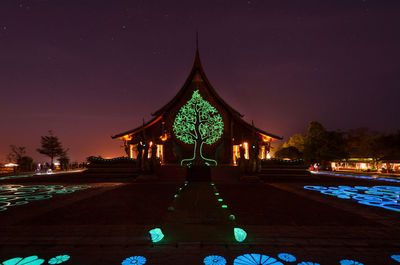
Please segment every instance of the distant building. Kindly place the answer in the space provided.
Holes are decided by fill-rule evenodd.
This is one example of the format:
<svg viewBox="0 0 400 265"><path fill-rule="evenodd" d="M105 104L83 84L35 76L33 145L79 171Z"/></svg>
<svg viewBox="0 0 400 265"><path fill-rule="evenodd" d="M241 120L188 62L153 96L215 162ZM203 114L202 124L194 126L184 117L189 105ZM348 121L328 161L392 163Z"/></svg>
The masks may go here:
<svg viewBox="0 0 400 265"><path fill-rule="evenodd" d="M371 158L351 158L347 159L336 160L333 162L331 162L331 166L333 170L337 171L341 170L346 171L348 170L353 171L351 170L358 171L369 171L373 170L374 165L373 164L373 159Z"/></svg>
<svg viewBox="0 0 400 265"><path fill-rule="evenodd" d="M208 80L201 63L198 49L197 47L192 69L182 88L178 92L175 97L164 106L152 114L152 119L136 128L112 136L113 139L119 139L123 141L127 155L131 158L137 158L138 154L150 156L156 155L163 164L175 164L194 159L204 158L207 164L212 164L212 160L219 164L235 164L237 159L243 154L247 160L251 156L257 156L262 159L266 158L270 148L270 142L282 138L278 136L257 128L243 120L243 115L234 109L221 98ZM199 138L204 139L201 144ZM206 120L209 122L200 124ZM195 146L199 151L194 150Z"/></svg>
<svg viewBox="0 0 400 265"><path fill-rule="evenodd" d="M381 159L380 158L380 162L379 167L381 171L386 172L400 173L400 157L398 156L386 156Z"/></svg>
<svg viewBox="0 0 400 265"><path fill-rule="evenodd" d="M332 170L337 171L359 171L372 172L376 171L386 173L390 172L395 173L400 173L400 157L384 157L375 162L373 158L353 158L337 160L332 162L331 163Z"/></svg>

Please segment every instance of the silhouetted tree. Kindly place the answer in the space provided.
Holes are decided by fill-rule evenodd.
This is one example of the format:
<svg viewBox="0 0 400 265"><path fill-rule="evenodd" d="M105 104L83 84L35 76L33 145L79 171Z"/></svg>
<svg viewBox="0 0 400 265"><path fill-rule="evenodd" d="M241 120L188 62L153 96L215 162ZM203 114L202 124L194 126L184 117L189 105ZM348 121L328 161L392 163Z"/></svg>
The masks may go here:
<svg viewBox="0 0 400 265"><path fill-rule="evenodd" d="M351 129L345 132L335 131L328 131L323 127L321 123L315 121L310 123L306 134L296 134L292 136L288 142L283 144L281 148L275 153L275 157L290 157L286 152L290 150L282 150L289 147L296 147L301 152L303 147L303 157L308 163L319 162L326 168L326 162L335 160L346 159L350 157L357 158L372 158L374 167L378 166L378 162L383 159L395 160L400 159L400 130L395 133L389 134L378 132L374 132L367 128L363 128Z"/></svg>
<svg viewBox="0 0 400 265"><path fill-rule="evenodd" d="M55 157L61 157L66 155L67 150L63 149L62 145L59 140L58 137L54 136L53 132L50 130L48 136L41 136L41 148L36 149L38 152L47 156L50 157L51 161L51 167L53 170L53 161Z"/></svg>
<svg viewBox="0 0 400 265"><path fill-rule="evenodd" d="M18 163L18 159L19 160L25 155L26 151L26 147L18 146L14 145L10 145L10 148L11 150L7 157L7 160L10 162Z"/></svg>
<svg viewBox="0 0 400 265"><path fill-rule="evenodd" d="M276 151L274 156L277 158L279 158L284 159L282 158L297 159L302 158L302 154L301 153L297 148L293 146L289 146L289 147L280 148L280 149Z"/></svg>
<svg viewBox="0 0 400 265"><path fill-rule="evenodd" d="M33 159L31 157L27 156L22 156L18 161L19 169L26 172L28 171L32 171L33 163Z"/></svg>
<svg viewBox="0 0 400 265"><path fill-rule="evenodd" d="M382 138L382 145L384 148L384 152L381 152L385 155L383 156L392 157L398 159L400 159L400 131L399 129L396 133L385 135Z"/></svg>
<svg viewBox="0 0 400 265"><path fill-rule="evenodd" d="M327 167L327 162L338 159L346 158L348 157L346 141L343 133L335 131L328 131L323 127L321 123L314 121L310 123L307 131L307 135L304 147L304 159L309 162L317 162L321 163L322 167L325 168Z"/></svg>
<svg viewBox="0 0 400 265"><path fill-rule="evenodd" d="M365 152L364 147L365 149L365 144L368 138L374 134L376 134L372 132L367 128L363 127L363 128L350 129L345 133L345 137L347 142L347 151L349 152L350 156L350 157L354 157L361 158L368 157Z"/></svg>
<svg viewBox="0 0 400 265"><path fill-rule="evenodd" d="M379 161L380 160L386 157L396 157L400 158L400 144L398 138L399 133L393 134L385 134L383 133L370 131L368 128L360 128L347 131L346 135L347 145L348 150L351 157L358 158L372 158L373 162L372 163L373 167L376 168Z"/></svg>
<svg viewBox="0 0 400 265"><path fill-rule="evenodd" d="M295 134L291 136L288 142L283 144L282 147L283 148L292 147L290 146L295 147L301 154L304 150L304 148L307 136L303 134Z"/></svg>
<svg viewBox="0 0 400 265"><path fill-rule="evenodd" d="M18 170L23 171L30 171L32 170L33 160L31 157L25 155L26 153L26 148L21 146L10 145L11 150L7 157L7 158L9 162L13 162L18 164Z"/></svg>
<svg viewBox="0 0 400 265"><path fill-rule="evenodd" d="M63 170L67 170L69 168L69 164L70 160L66 153L63 154L63 155L58 158L58 160L60 164L60 168Z"/></svg>

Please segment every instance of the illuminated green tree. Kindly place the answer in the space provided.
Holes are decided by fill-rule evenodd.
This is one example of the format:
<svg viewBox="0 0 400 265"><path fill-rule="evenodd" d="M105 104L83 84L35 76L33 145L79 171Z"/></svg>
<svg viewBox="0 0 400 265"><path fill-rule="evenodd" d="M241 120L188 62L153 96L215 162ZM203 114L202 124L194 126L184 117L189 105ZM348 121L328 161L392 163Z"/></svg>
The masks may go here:
<svg viewBox="0 0 400 265"><path fill-rule="evenodd" d="M224 126L222 118L215 107L214 107L207 101L202 98L197 89L193 93L192 98L183 106L181 108L175 118L173 128L175 135L179 140L187 144L194 144L194 150L193 157L188 159L184 159L181 161L181 165L185 165L189 167L192 165L217 165L217 161L210 159L204 157L202 153L203 144L207 144L211 145L220 139L223 133L223 128Z"/></svg>

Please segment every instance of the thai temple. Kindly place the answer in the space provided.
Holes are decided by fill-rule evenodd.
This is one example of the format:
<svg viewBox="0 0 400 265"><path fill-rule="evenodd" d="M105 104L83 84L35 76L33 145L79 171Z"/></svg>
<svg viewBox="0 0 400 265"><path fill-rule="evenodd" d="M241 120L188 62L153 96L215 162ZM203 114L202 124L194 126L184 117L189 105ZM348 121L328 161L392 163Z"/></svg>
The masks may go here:
<svg viewBox="0 0 400 265"><path fill-rule="evenodd" d="M122 140L127 154L130 158L137 158L145 156L149 158L154 155L164 164L174 164L189 165L193 164L220 165L235 165L238 158L242 156L246 159L257 157L263 159L268 157L271 141L283 139L278 136L256 127L243 119L244 115L234 109L220 97L207 78L200 59L198 45L196 45L196 52L192 68L185 82L174 98L161 108L152 113L152 119L147 122L138 122L138 127L112 136L112 138Z"/></svg>

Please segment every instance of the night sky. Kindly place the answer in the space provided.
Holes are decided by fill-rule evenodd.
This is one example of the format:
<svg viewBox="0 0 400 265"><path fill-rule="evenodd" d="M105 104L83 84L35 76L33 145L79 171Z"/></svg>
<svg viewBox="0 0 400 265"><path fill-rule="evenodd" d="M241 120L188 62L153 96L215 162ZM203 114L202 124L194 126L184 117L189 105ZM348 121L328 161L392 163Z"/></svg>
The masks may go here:
<svg viewBox="0 0 400 265"><path fill-rule="evenodd" d="M309 121L318 120L329 129L345 129L363 127L389 132L399 129L400 101L400 1L368 0L265 1L261 0L239 1L227 0L171 1L131 0L127 1L41 0L0 0L0 80L1 100L0 161L4 161L10 144L27 147L27 153L37 161L49 160L35 151L40 146L40 137L52 129L68 149L72 161L82 161L89 155L118 156L123 154L120 140L112 140L109 136L140 126L143 119L150 120L151 114L169 101L181 87L190 71L194 59L196 30L199 31L200 54L205 71L217 92L234 108L244 114L247 121L254 120L256 126L286 139L294 133L304 132Z"/></svg>

